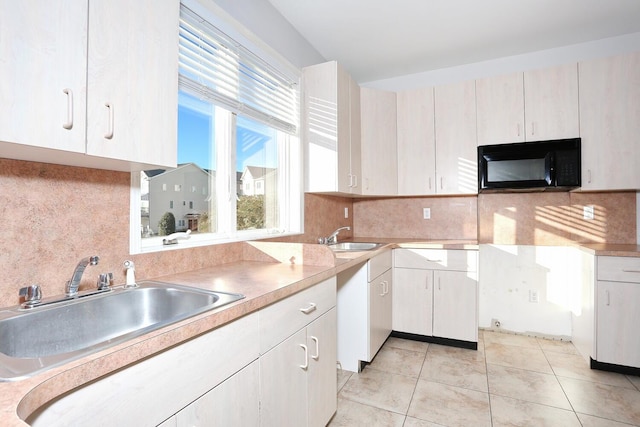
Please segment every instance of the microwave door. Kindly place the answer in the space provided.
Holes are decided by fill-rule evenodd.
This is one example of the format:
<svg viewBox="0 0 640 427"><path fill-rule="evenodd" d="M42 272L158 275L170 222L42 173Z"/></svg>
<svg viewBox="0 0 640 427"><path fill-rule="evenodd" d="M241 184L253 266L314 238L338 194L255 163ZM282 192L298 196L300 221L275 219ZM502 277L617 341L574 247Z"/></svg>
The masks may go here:
<svg viewBox="0 0 640 427"><path fill-rule="evenodd" d="M552 168L553 162L552 154L547 152L544 156L528 155L521 153L503 153L497 154L491 155L486 155L482 165L485 173L483 188L515 188L531 188L546 187L550 186L553 181L553 172Z"/></svg>

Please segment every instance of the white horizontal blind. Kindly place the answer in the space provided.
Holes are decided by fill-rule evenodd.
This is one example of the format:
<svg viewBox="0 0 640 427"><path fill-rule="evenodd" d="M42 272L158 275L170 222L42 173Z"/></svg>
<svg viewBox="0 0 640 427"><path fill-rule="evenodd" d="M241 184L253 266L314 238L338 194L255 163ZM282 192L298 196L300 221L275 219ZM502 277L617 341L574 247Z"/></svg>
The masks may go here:
<svg viewBox="0 0 640 427"><path fill-rule="evenodd" d="M264 61L185 6L181 4L179 36L179 80L181 88L230 110L250 117L291 134L297 134L299 119L299 92L297 83L276 70Z"/></svg>

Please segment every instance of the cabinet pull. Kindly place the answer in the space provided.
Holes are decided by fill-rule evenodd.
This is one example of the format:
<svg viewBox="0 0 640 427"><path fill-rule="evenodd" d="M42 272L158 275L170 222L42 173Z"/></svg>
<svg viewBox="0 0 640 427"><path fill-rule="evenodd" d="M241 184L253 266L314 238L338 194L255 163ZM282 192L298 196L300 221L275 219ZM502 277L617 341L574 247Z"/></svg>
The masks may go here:
<svg viewBox="0 0 640 427"><path fill-rule="evenodd" d="M351 174L347 175L349 176L349 183L348 187L352 188L353 186L353 175Z"/></svg>
<svg viewBox="0 0 640 427"><path fill-rule="evenodd" d="M357 175L353 175L354 180L354 184L353 187L356 188L358 187L358 179Z"/></svg>
<svg viewBox="0 0 640 427"><path fill-rule="evenodd" d="M521 124L517 123L517 136L520 137L521 130L520 125Z"/></svg>
<svg viewBox="0 0 640 427"><path fill-rule="evenodd" d="M430 176L428 179L428 189L431 190L432 186L432 181Z"/></svg>
<svg viewBox="0 0 640 427"><path fill-rule="evenodd" d="M610 306L610 293L607 289L605 292L606 298L606 306Z"/></svg>
<svg viewBox="0 0 640 427"><path fill-rule="evenodd" d="M299 365L300 368L304 370L307 370L308 366L308 350L307 346L303 344L299 344L301 348L305 351L305 362L303 365Z"/></svg>
<svg viewBox="0 0 640 427"><path fill-rule="evenodd" d="M67 96L67 121L62 125L64 129L70 130L73 126L73 93L71 89L66 88L62 90Z"/></svg>
<svg viewBox="0 0 640 427"><path fill-rule="evenodd" d="M425 290L429 290L429 276L426 276L425 281Z"/></svg>
<svg viewBox="0 0 640 427"><path fill-rule="evenodd" d="M299 309L302 313L306 314L310 314L312 312L316 310L316 308L317 308L315 303L309 303L309 306L305 308L301 308Z"/></svg>
<svg viewBox="0 0 640 427"><path fill-rule="evenodd" d="M535 135L535 122L531 122L531 134L532 136Z"/></svg>
<svg viewBox="0 0 640 427"><path fill-rule="evenodd" d="M319 356L319 340L317 337L313 336L311 336L311 339L314 341L315 345L315 352L316 354L311 356L312 359L314 360L318 360Z"/></svg>
<svg viewBox="0 0 640 427"><path fill-rule="evenodd" d="M591 183L592 179L591 175L591 171L589 168L587 172L588 177L587 181L589 182L587 183Z"/></svg>
<svg viewBox="0 0 640 427"><path fill-rule="evenodd" d="M442 279L438 278L438 289L440 292L441 288L441 280Z"/></svg>
<svg viewBox="0 0 640 427"><path fill-rule="evenodd" d="M427 258L426 261L431 262L438 263L442 262L442 259L431 259Z"/></svg>
<svg viewBox="0 0 640 427"><path fill-rule="evenodd" d="M109 113L109 124L108 131L104 136L105 139L109 139L109 140L113 138L114 130L114 111L113 106L109 103L108 102L104 104L107 108Z"/></svg>
<svg viewBox="0 0 640 427"><path fill-rule="evenodd" d="M632 270L624 269L621 271L628 273L640 273L640 270Z"/></svg>
<svg viewBox="0 0 640 427"><path fill-rule="evenodd" d="M443 189L443 177L440 177L440 188Z"/></svg>
<svg viewBox="0 0 640 427"><path fill-rule="evenodd" d="M381 289L381 293L378 295L382 297L385 295L385 290L384 281L382 281L381 283L380 281Z"/></svg>

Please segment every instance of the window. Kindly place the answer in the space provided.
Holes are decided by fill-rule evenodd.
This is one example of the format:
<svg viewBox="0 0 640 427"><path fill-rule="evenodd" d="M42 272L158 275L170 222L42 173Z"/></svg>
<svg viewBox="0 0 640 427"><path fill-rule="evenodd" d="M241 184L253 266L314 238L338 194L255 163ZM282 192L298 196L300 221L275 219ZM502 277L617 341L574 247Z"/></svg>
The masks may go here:
<svg viewBox="0 0 640 427"><path fill-rule="evenodd" d="M140 174L140 198L148 201L145 216L141 215L141 251L158 249L163 232L158 225L165 214L166 198L162 193L170 182L176 192L190 188L192 193L201 188L201 195L172 211L178 229L191 229L191 239L179 242L183 246L272 237L276 234L289 234L302 232L301 148L298 136L299 114L298 71L293 72L286 64L267 63L209 23L207 12L202 18L182 4L180 21L179 90L178 113L178 167L172 170L146 171Z"/></svg>
<svg viewBox="0 0 640 427"><path fill-rule="evenodd" d="M172 209L174 208L174 203L175 202L171 201L169 203L169 208Z"/></svg>

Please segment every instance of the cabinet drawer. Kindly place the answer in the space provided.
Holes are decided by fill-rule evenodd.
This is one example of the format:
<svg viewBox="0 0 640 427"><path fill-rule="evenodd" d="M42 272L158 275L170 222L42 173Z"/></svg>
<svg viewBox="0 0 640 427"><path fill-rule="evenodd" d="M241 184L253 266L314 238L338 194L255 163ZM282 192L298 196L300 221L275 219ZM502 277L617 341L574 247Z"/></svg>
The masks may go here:
<svg viewBox="0 0 640 427"><path fill-rule="evenodd" d="M602 280L622 282L640 283L640 257L625 257L597 256L597 279Z"/></svg>
<svg viewBox="0 0 640 427"><path fill-rule="evenodd" d="M392 267L392 251L387 251L372 258L368 262L368 281L370 282L388 270Z"/></svg>
<svg viewBox="0 0 640 427"><path fill-rule="evenodd" d="M314 286L273 304L259 311L260 347L260 353L264 354L276 345L326 312L336 305L336 278L332 277Z"/></svg>
<svg viewBox="0 0 640 427"><path fill-rule="evenodd" d="M477 251L469 250L453 250L431 249L394 249L394 267L441 270L468 271L477 271Z"/></svg>

